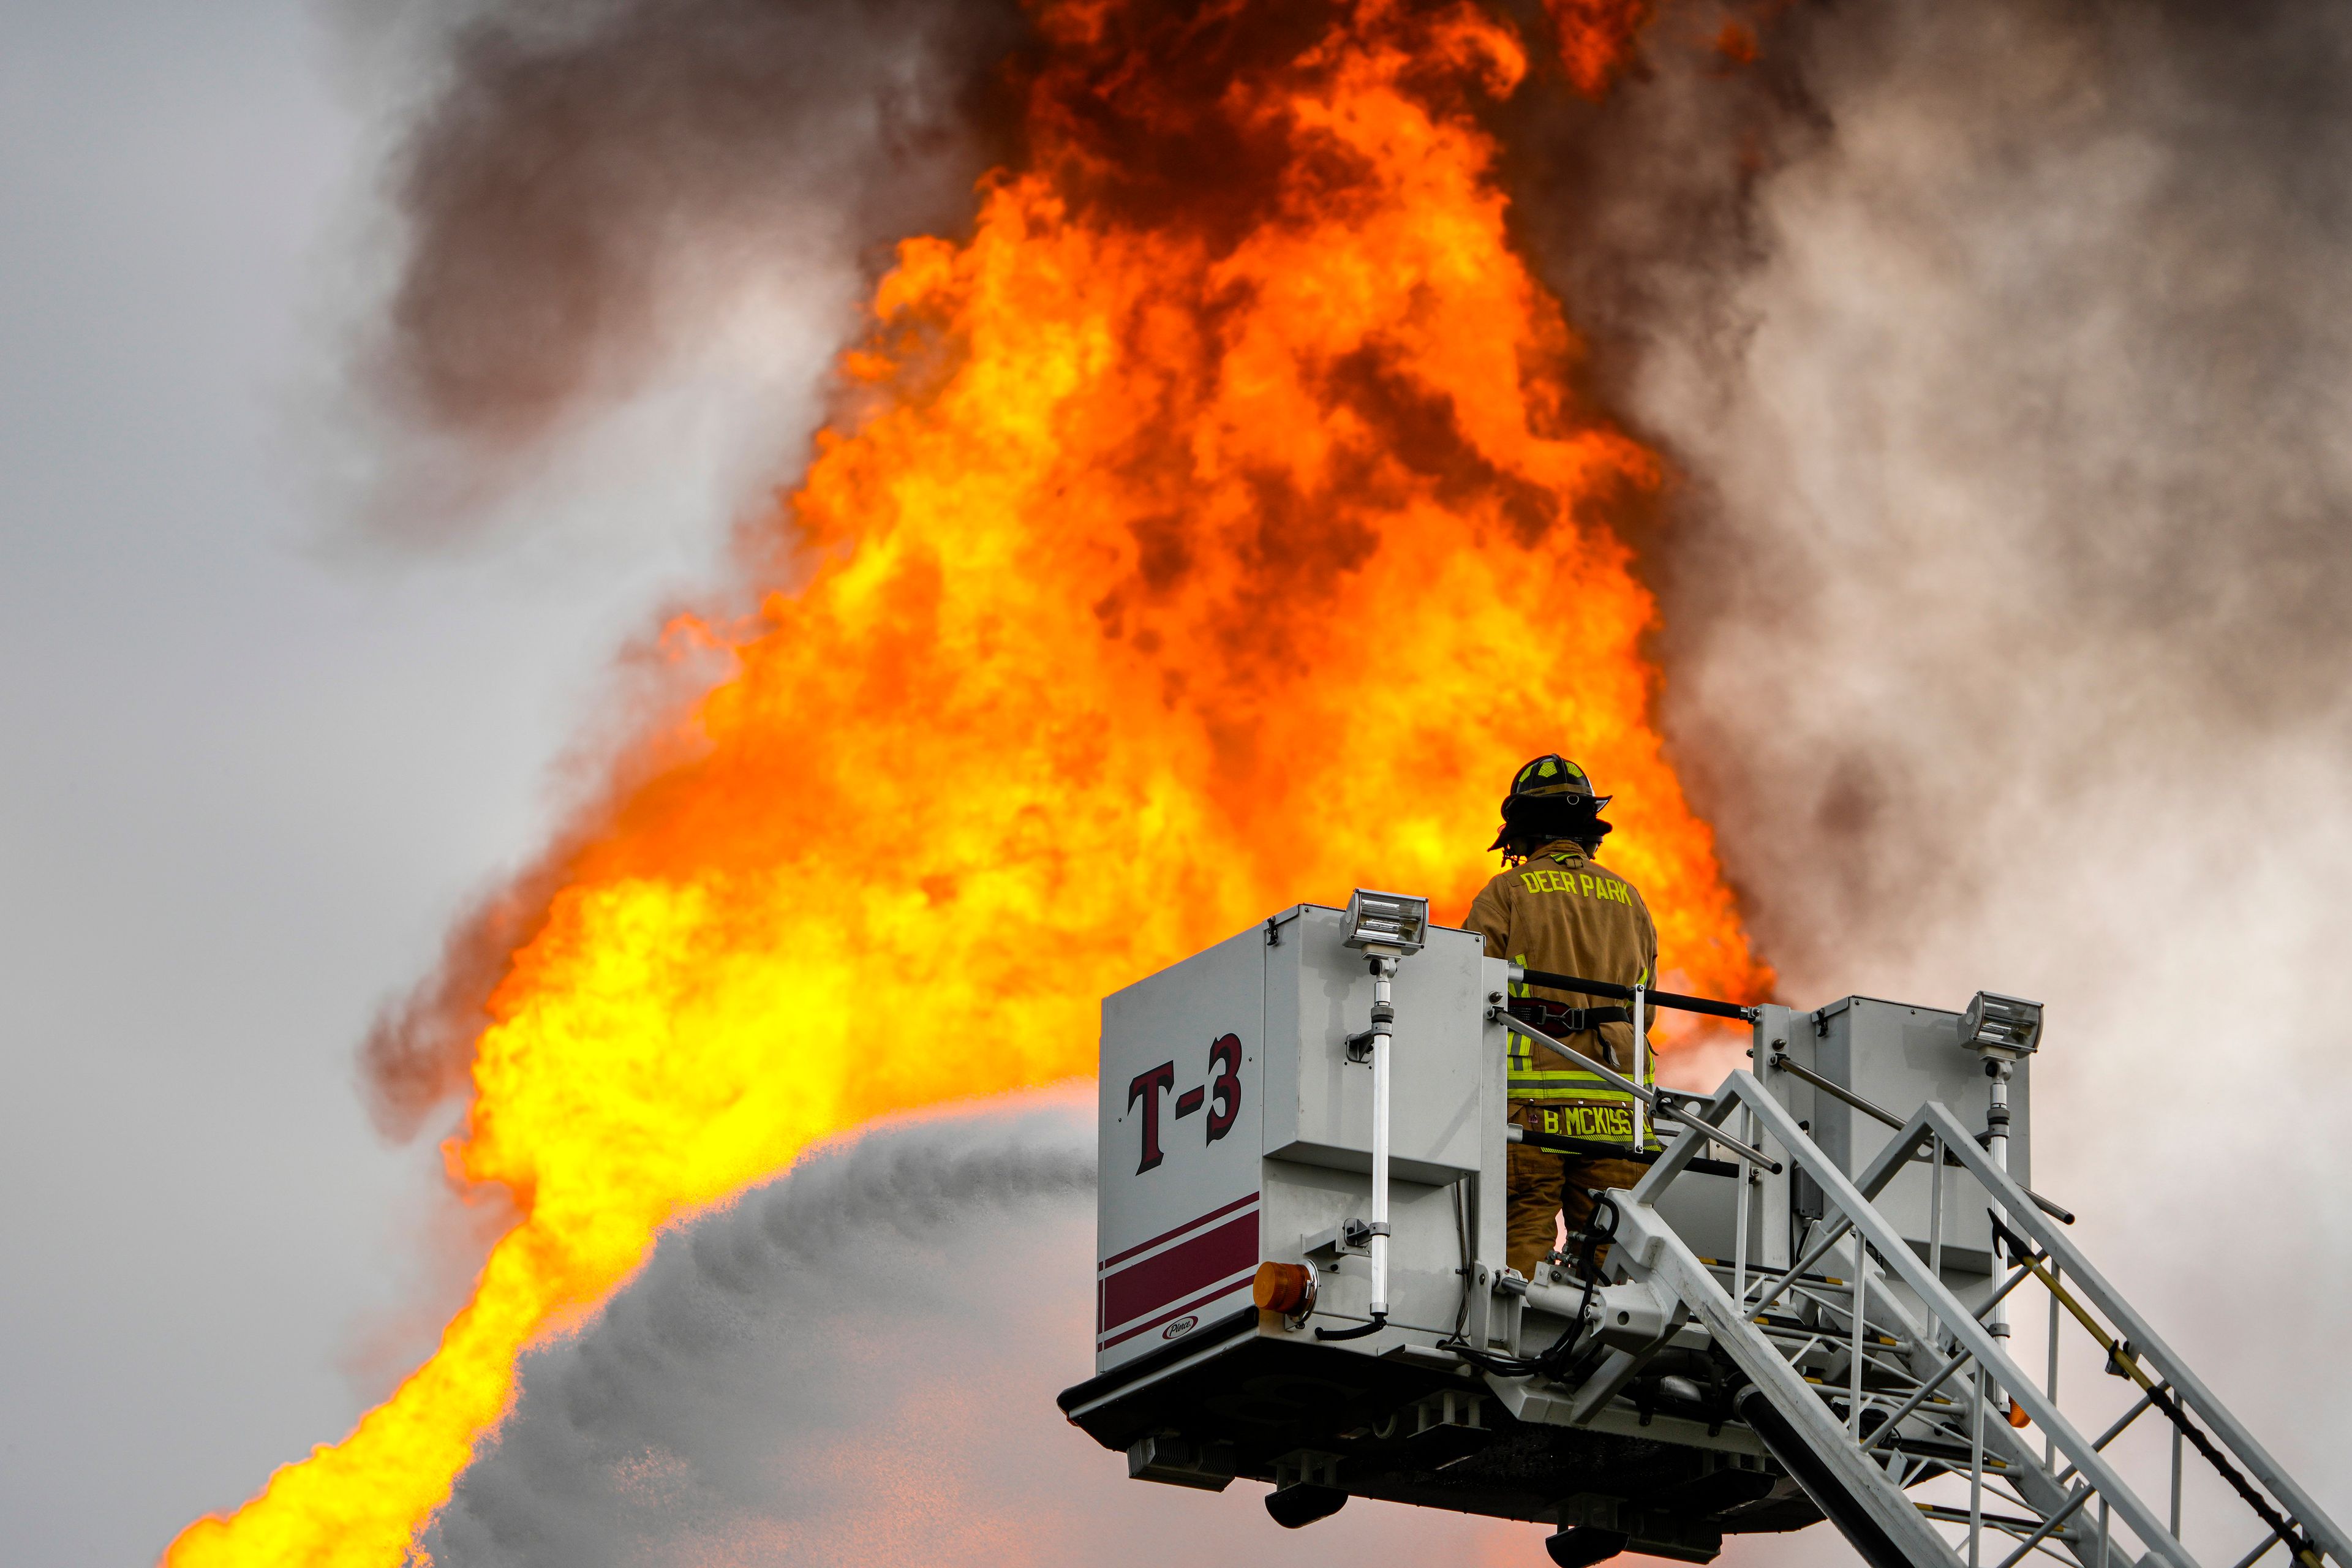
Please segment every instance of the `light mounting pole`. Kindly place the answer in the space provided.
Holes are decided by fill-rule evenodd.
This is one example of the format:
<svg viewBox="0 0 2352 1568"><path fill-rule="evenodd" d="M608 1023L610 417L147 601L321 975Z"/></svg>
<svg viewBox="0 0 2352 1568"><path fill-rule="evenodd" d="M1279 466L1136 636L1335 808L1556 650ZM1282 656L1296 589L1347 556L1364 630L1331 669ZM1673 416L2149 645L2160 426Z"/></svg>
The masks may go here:
<svg viewBox="0 0 2352 1568"><path fill-rule="evenodd" d="M1374 982L1369 1029L1347 1039L1349 1060L1369 1062L1372 1075L1370 1215L1367 1228L1371 1277L1369 1322L1350 1330L1318 1330L1318 1338L1328 1340L1363 1337L1385 1328L1389 1309L1391 1093L1394 1021L1393 982L1402 959L1421 950L1427 933L1428 900L1358 889L1352 894L1346 916L1343 945L1364 952Z"/></svg>

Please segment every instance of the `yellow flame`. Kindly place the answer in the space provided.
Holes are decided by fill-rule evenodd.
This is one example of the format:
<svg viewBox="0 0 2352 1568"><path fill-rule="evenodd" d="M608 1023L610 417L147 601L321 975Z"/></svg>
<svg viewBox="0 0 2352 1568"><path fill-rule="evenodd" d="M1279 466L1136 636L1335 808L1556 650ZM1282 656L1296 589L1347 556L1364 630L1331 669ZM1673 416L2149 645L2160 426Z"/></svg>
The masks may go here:
<svg viewBox="0 0 2352 1568"><path fill-rule="evenodd" d="M1039 8L1052 52L1032 91L1030 166L990 180L971 241L912 240L877 291L868 339L843 361L848 406L772 528L799 553L802 582L722 640L736 668L647 752L674 754L603 822L493 997L454 1174L510 1192L520 1214L434 1356L341 1443L282 1469L235 1516L197 1521L170 1549L172 1563L397 1564L511 1396L520 1351L589 1310L640 1264L660 1226L785 1167L809 1142L891 1111L1090 1072L1099 995L1295 900L1340 900L1357 882L1429 892L1456 917L1484 878L1496 798L1526 756L1562 750L1619 796L1610 857L1658 910L1667 968L1695 989L1752 995L1766 983L1650 720L1658 681L1640 646L1656 613L1606 514L1661 483L1658 462L1570 395L1577 341L1509 243L1492 142L1472 112L1528 69L1517 35L1476 5L1360 4L1303 43L1264 44L1247 4L1207 8L1231 25L1200 79L1153 75L1170 37L1150 5L1076 1ZM1169 163L1137 174L1139 144Z"/></svg>

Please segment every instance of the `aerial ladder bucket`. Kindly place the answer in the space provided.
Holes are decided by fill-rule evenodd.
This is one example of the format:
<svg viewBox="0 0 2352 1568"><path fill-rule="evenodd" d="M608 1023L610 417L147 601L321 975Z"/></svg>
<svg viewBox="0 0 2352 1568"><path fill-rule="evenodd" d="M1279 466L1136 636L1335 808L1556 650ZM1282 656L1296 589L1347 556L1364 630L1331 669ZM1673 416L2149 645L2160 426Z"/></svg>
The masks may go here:
<svg viewBox="0 0 2352 1568"><path fill-rule="evenodd" d="M1360 1497L1547 1524L1550 1559L1571 1568L1628 1552L1706 1563L1728 1536L1832 1523L1875 1568L2011 1568L2044 1555L2088 1568L2249 1568L2263 1561L2352 1568L2345 1535L2068 1238L2073 1215L2031 1188L2031 1068L2042 1031L2038 1006L1987 992L1959 1012L1851 996L1813 1011L1734 1005L1528 973L1486 956L1476 934L1429 924L1425 900L1360 891L1346 911L1304 904L1107 998L1103 1016L1095 1375L1060 1394L1063 1413L1149 1480L1221 1492L1237 1479L1266 1482L1272 1519L1302 1529ZM1707 1096L1628 1088L1663 1145L1637 1184L1604 1194L1590 1230L1524 1279L1502 1261L1509 1142L1622 1157L1627 1151L1507 1125L1505 1045L1511 1031L1549 1038L1507 1010L1515 981L1735 1019L1750 1032L1750 1062ZM2037 1376L2011 1355L2011 1321L2047 1309L2047 1362ZM2112 1378L2058 1378L2066 1338L2096 1351ZM2217 1477L2184 1521L2185 1476Z"/></svg>

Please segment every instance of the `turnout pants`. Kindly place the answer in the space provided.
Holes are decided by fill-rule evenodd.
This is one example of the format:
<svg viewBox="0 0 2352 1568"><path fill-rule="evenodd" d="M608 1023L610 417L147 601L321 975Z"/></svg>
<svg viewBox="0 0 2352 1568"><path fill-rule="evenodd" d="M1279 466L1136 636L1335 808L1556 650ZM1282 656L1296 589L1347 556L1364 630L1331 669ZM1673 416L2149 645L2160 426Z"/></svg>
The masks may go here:
<svg viewBox="0 0 2352 1568"><path fill-rule="evenodd" d="M1597 1190L1633 1187L1648 1169L1643 1163L1632 1160L1565 1155L1514 1142L1507 1147L1507 1263L1531 1281L1538 1264L1553 1249L1558 1237L1557 1222L1563 1217L1570 1234L1581 1230L1593 1213Z"/></svg>

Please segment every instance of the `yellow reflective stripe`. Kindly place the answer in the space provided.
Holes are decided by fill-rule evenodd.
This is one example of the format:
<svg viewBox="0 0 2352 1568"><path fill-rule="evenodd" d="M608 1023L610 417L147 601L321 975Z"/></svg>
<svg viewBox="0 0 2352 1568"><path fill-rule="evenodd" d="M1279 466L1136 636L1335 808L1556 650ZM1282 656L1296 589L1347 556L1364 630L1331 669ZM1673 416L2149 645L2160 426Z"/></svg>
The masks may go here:
<svg viewBox="0 0 2352 1568"><path fill-rule="evenodd" d="M1511 1094L1517 1098L1584 1098L1630 1101L1631 1098L1626 1092L1587 1080L1580 1083L1544 1079L1528 1075L1514 1075L1508 1079Z"/></svg>
<svg viewBox="0 0 2352 1568"><path fill-rule="evenodd" d="M1581 1068L1540 1068L1516 1065L1529 1058L1521 1057L1514 1059L1510 1076L1514 1081L1571 1082L1584 1083L1622 1094L1626 1091L1609 1088L1607 1079ZM1654 1055L1645 1064L1645 1070L1636 1081L1648 1088L1655 1086L1656 1066Z"/></svg>
<svg viewBox="0 0 2352 1568"><path fill-rule="evenodd" d="M1508 1085L1508 1097L1517 1100L1555 1100L1570 1099L1632 1104L1632 1097L1623 1091L1596 1087L1590 1084L1571 1085L1513 1079Z"/></svg>

